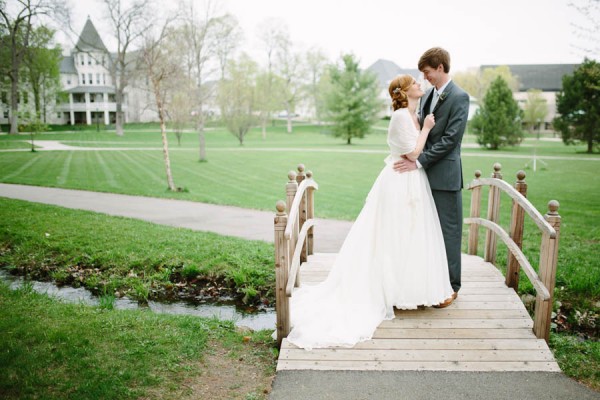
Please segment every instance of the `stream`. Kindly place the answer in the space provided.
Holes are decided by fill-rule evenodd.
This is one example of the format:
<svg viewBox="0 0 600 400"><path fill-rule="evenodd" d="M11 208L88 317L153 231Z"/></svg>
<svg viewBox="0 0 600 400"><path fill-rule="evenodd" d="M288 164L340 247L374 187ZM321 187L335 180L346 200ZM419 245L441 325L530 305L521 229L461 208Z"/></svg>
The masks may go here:
<svg viewBox="0 0 600 400"><path fill-rule="evenodd" d="M196 303L179 301L171 302L148 301L148 305L141 305L135 300L124 297L114 299L114 309L148 309L156 313L161 313L181 315L190 315L204 317L216 317L222 320L231 320L239 327L247 327L253 330L270 329L275 330L276 315L274 307L261 310L249 310L248 306L240 305L233 301L205 302ZM99 297L82 287L78 288L66 286L58 286L52 282L30 281L35 292L47 294L55 298L71 303L80 303L97 307L100 303ZM22 276L11 275L8 271L0 269L0 280L14 290L22 287L25 280Z"/></svg>

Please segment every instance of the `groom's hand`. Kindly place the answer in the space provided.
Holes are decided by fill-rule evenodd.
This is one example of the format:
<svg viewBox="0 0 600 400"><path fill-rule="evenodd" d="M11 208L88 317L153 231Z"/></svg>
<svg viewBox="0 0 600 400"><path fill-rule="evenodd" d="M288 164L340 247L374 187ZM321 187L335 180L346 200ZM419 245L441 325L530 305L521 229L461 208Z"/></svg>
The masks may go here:
<svg viewBox="0 0 600 400"><path fill-rule="evenodd" d="M407 159L404 158L400 160L396 162L395 162L393 167L396 172L400 172L400 173L412 171L418 168L415 161L411 161Z"/></svg>

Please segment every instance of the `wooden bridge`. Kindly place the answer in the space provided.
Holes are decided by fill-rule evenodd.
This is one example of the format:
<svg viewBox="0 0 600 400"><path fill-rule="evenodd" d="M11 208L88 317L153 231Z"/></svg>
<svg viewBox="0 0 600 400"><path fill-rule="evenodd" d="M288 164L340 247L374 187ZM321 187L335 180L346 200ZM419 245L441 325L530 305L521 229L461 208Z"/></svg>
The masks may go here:
<svg viewBox="0 0 600 400"><path fill-rule="evenodd" d="M300 165L297 173L291 171L286 189L288 202L278 201L275 222L275 242L277 314L277 335L280 351L277 370L434 370L457 371L561 371L547 345L549 334L560 225L557 201L550 201L547 214L543 217L525 197L527 189L524 172L519 170L514 187L502 180L499 164L495 164L492 178L481 178L481 173L476 171L475 178L468 187L472 192L471 212L465 223L469 224L468 255L463 253L462 286L456 301L446 309L420 308L416 310L397 310L395 319L381 323L371 340L359 343L352 348L336 348L306 350L297 348L285 339L290 329L289 299L300 284L306 285L317 284L326 278L337 254L313 254L314 204L314 192L318 187L310 172L304 173L304 166ZM542 232L538 274L521 251L525 213L530 216ZM516 292L521 268L533 285L537 294L533 321ZM505 232L498 224L501 192L506 193L513 201L509 233ZM498 237L506 244L509 251L506 277L494 266ZM480 218L481 190L483 186L489 186L487 219ZM486 228L484 259L476 256L480 225Z"/></svg>

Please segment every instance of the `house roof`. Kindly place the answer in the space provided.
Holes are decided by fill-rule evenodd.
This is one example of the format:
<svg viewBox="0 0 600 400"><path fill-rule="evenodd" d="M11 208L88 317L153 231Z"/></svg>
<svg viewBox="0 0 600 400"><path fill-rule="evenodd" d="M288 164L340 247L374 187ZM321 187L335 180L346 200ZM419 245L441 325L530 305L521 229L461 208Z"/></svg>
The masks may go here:
<svg viewBox="0 0 600 400"><path fill-rule="evenodd" d="M61 61L60 64L59 69L60 73L67 74L77 74L77 71L74 64L74 57L72 56L64 56Z"/></svg>
<svg viewBox="0 0 600 400"><path fill-rule="evenodd" d="M88 18L80 35L78 41L76 45L76 49L80 51L98 51L98 50L106 52L108 51L104 44L91 20L88 15Z"/></svg>
<svg viewBox="0 0 600 400"><path fill-rule="evenodd" d="M560 91L562 88L562 79L564 75L572 74L575 69L581 64L530 64L528 65L507 65L513 75L517 76L520 84L519 91L526 91L530 89L538 89L543 91L552 92ZM483 65L479 68L482 71L487 68L495 68L499 65Z"/></svg>
<svg viewBox="0 0 600 400"><path fill-rule="evenodd" d="M65 90L66 93L115 93L115 89L114 87L106 86L96 86L90 85L88 86L78 86Z"/></svg>
<svg viewBox="0 0 600 400"><path fill-rule="evenodd" d="M374 73L377 77L380 84L383 88L387 88L391 80L397 76L401 74L409 74L416 78L419 76L420 72L416 69L405 69L400 67L392 61L383 59L379 59L366 69Z"/></svg>

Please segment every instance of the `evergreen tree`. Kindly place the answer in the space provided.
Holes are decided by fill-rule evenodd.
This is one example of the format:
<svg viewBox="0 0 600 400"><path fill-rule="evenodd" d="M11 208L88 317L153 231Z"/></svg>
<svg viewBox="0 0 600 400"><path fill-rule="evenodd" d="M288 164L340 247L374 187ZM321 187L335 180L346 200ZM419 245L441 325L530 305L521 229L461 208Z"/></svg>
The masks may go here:
<svg viewBox="0 0 600 400"><path fill-rule="evenodd" d="M329 76L330 82L329 89L325 96L326 100L325 105L329 120L333 123L333 136L345 138L350 145L353 137L362 138L368 133L382 107L381 102L378 97L379 87L375 76L367 71L361 71L353 55L343 55L341 59L343 64L340 69L336 64L329 67Z"/></svg>
<svg viewBox="0 0 600 400"><path fill-rule="evenodd" d="M518 145L524 136L521 127L522 112L517 103L513 98L512 92L505 80L499 76L492 83L484 97L482 106L477 111L471 122L471 127L477 138L477 142L482 146L491 149L496 150L504 146L509 146Z"/></svg>
<svg viewBox="0 0 600 400"><path fill-rule="evenodd" d="M585 59L583 64L570 75L563 76L562 91L557 94L556 102L559 115L554 120L554 127L561 132L564 143L572 144L578 141L587 143L587 152L591 154L600 141L600 64L596 61Z"/></svg>

